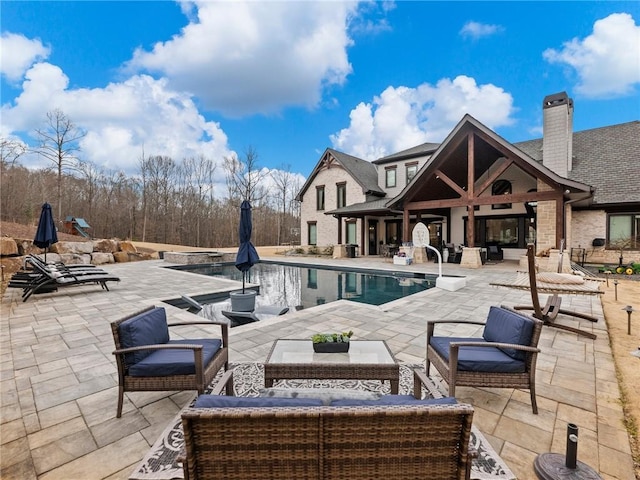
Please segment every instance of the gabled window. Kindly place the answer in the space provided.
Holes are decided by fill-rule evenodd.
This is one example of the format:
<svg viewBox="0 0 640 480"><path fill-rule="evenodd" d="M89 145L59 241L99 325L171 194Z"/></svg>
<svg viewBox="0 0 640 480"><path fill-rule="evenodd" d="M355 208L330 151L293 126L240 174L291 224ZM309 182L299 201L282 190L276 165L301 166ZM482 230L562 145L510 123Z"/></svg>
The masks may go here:
<svg viewBox="0 0 640 480"><path fill-rule="evenodd" d="M496 196L503 195L512 194L512 183L508 180L500 179L492 184L492 195ZM491 209L509 209L512 207L511 203L505 203L501 204L493 204Z"/></svg>
<svg viewBox="0 0 640 480"><path fill-rule="evenodd" d="M405 165L406 169L406 183L408 184L415 176L418 170L418 164L419 163L415 162L414 163L410 163Z"/></svg>
<svg viewBox="0 0 640 480"><path fill-rule="evenodd" d="M316 192L317 210L324 210L325 208L325 189L324 185L320 186L316 186Z"/></svg>
<svg viewBox="0 0 640 480"><path fill-rule="evenodd" d="M396 176L397 170L396 166L392 166L394 167L387 167L385 170L385 184L386 188L391 188L396 187Z"/></svg>
<svg viewBox="0 0 640 480"><path fill-rule="evenodd" d="M346 182L336 183L337 193L337 208L340 208L346 206Z"/></svg>

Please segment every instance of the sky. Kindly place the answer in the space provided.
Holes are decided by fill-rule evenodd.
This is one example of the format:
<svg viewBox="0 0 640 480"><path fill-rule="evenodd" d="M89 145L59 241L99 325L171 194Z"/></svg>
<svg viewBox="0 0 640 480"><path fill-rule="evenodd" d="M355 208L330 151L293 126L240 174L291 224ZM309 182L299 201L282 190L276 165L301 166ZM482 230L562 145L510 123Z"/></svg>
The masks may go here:
<svg viewBox="0 0 640 480"><path fill-rule="evenodd" d="M47 113L60 109L84 135L77 157L107 171L137 175L141 156L164 155L176 160L203 156L220 165L225 157L238 156L241 160L250 149L256 153L258 166L266 170L287 170L306 179L327 147L371 161L426 142L441 142L467 112L512 143L542 137L542 102L546 95L566 91L574 101L574 131L640 120L640 1L505 2L415 1L350 2L332 1L61 1L0 1L0 51L1 83L0 137L36 146L35 130L46 128ZM47 165L38 155L24 155L20 163L33 169ZM215 171L221 184L222 166Z"/></svg>

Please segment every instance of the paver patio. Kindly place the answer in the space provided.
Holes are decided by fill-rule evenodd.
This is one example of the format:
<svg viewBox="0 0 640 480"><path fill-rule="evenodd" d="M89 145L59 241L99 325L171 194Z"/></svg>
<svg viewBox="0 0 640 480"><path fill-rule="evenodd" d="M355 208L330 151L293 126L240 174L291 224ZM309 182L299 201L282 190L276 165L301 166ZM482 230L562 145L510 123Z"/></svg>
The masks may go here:
<svg viewBox="0 0 640 480"><path fill-rule="evenodd" d="M123 280L106 292L95 286L70 287L56 293L37 295L22 304L19 290L9 289L2 298L0 327L1 479L126 479L169 422L194 396L194 392L137 392L126 394L122 418L116 420L117 380L109 322L143 307L185 294L196 295L237 288L238 282L164 269L164 260L104 266ZM632 480L634 476L628 436L624 427L615 370L599 298L586 296L563 296L563 306L598 317L597 324L560 315L558 320L591 330L599 336L593 340L544 326L540 344L537 373L539 415L532 415L528 391L458 387L458 398L475 406L474 422L519 479L534 479L533 462L538 453L553 452L564 453L567 423L576 423L579 428L578 459L598 470L604 479ZM430 319L484 319L491 305L516 305L530 302L529 293L488 285L511 278L518 267L515 262L505 262L475 270L462 269L459 265L445 264L444 274L467 276L467 287L456 292L433 289L377 307L342 300L257 323L230 329L231 362L264 361L275 338L306 338L319 331L353 330L358 339L385 339L399 362L416 363L424 362L426 321ZM437 273L437 265L430 263L399 267L374 257L347 259L295 258L311 263ZM192 314L165 304L170 317L189 321ZM462 336L478 331L468 327L439 331ZM202 335L199 326L180 329L185 336Z"/></svg>

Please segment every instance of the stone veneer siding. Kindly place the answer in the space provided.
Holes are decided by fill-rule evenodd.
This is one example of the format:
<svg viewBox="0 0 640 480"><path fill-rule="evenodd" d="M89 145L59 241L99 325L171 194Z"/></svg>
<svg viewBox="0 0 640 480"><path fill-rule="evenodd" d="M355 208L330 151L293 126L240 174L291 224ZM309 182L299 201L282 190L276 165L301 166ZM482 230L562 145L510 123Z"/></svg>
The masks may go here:
<svg viewBox="0 0 640 480"><path fill-rule="evenodd" d="M556 248L556 201L538 201L536 212L536 243L537 253L550 248ZM553 189L543 182L538 181L537 188L538 192L550 191Z"/></svg>

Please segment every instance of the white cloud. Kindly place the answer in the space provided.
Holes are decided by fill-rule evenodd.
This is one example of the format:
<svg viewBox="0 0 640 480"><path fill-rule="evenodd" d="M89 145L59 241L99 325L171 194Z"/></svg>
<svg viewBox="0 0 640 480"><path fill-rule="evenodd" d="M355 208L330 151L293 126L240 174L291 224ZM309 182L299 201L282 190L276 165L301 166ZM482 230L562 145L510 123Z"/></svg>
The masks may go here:
<svg viewBox="0 0 640 480"><path fill-rule="evenodd" d="M121 83L110 83L105 88L82 89L68 89L69 81L59 67L46 63L38 63L26 72L22 93L15 100L13 105L3 105L1 112L3 120L0 135L7 136L21 132L32 133L35 128L44 128L47 112L60 108L78 128L88 133L81 141L80 158L110 169L132 173L137 171L138 161L144 151L145 155L168 155L178 162L186 157L203 155L217 163L221 162L224 156L231 154L227 144L227 137L218 123L205 120L199 112L190 95L170 89L165 79L156 80L147 75L134 76Z"/></svg>
<svg viewBox="0 0 640 480"><path fill-rule="evenodd" d="M617 13L595 22L592 34L582 40L575 38L568 42L564 43L562 50L548 49L543 53L543 57L551 63L566 64L576 70L579 80L575 90L579 93L593 97L617 96L626 95L633 92L635 87L640 81L640 27L636 25L632 16L626 13Z"/></svg>
<svg viewBox="0 0 640 480"><path fill-rule="evenodd" d="M35 61L46 59L50 53L50 48L45 46L37 39L29 39L22 35L8 32L4 32L0 38L0 50L1 54L0 69L0 73L5 76L8 81L13 83L20 81L27 70Z"/></svg>
<svg viewBox="0 0 640 480"><path fill-rule="evenodd" d="M468 21L462 28L459 33L464 37L470 37L475 40L484 37L490 36L497 33L503 31L503 27L498 25L488 24L483 24L478 22L472 21Z"/></svg>
<svg viewBox="0 0 640 480"><path fill-rule="evenodd" d="M427 142L441 142L461 118L468 113L492 129L513 123L511 116L514 112L512 96L501 88L491 84L477 85L473 78L461 75L452 80L443 78L435 86L425 83L416 88L402 87L389 87L370 103L360 103L350 114L350 126L331 136L332 145L339 150L365 159L372 160Z"/></svg>
<svg viewBox="0 0 640 480"><path fill-rule="evenodd" d="M347 33L349 18L357 12L357 4L350 2L221 2L196 1L197 20L193 20L169 41L156 44L151 51L137 50L128 65L129 69L161 73L168 78L173 89L190 92L202 100L207 108L235 116L260 112L276 112L288 105L316 106L320 101L323 87L342 84L351 70L346 51L351 42Z"/></svg>

